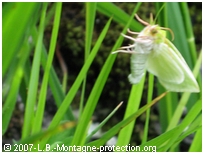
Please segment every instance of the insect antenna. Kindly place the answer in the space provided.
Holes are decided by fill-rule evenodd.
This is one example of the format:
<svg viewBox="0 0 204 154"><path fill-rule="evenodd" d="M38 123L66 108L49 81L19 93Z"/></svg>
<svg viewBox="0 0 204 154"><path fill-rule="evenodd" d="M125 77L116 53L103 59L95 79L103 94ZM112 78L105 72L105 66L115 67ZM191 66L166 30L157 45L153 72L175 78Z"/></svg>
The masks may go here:
<svg viewBox="0 0 204 154"><path fill-rule="evenodd" d="M161 27L161 29L166 30L170 32L172 37L172 42L174 39L174 35L173 31L169 28L163 27Z"/></svg>
<svg viewBox="0 0 204 154"><path fill-rule="evenodd" d="M135 16L138 21L146 26L151 25L147 22L146 22L139 18L139 17L136 13Z"/></svg>

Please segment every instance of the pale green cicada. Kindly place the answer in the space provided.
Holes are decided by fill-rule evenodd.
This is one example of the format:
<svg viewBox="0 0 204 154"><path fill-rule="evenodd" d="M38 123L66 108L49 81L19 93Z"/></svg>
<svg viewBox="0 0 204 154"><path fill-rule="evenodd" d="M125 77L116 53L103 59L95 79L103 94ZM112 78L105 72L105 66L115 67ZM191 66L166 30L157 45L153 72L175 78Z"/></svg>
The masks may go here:
<svg viewBox="0 0 204 154"><path fill-rule="evenodd" d="M152 25L142 20L136 15L135 15L138 21L139 21L146 26L142 31L138 33L128 30L129 33L138 35L135 38L122 34L124 37L134 41L134 44L124 47L117 51L113 52L113 54L118 52L127 53L131 54L131 73L128 77L131 84L135 84L139 83L141 79L144 75L146 70L158 77L159 82L169 91L180 92L200 92L199 87L195 78L193 74L182 56L175 46L166 38L166 30L170 31L173 38L173 32L168 28L161 27L158 25Z"/></svg>

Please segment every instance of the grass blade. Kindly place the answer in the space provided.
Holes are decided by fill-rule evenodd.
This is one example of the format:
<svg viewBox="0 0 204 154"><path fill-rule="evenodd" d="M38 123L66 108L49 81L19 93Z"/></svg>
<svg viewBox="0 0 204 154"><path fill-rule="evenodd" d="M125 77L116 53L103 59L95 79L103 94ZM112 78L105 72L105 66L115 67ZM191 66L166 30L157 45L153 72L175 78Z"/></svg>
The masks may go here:
<svg viewBox="0 0 204 154"><path fill-rule="evenodd" d="M45 15L45 10L42 10L42 14L40 22L39 31L39 33L37 43L35 50L33 63L32 68L31 75L29 83L29 89L27 98L26 103L25 116L23 128L22 134L22 138L24 138L28 136L30 134L32 122L31 122L34 115L34 108L36 101L37 91L38 87L39 77L41 51L43 39Z"/></svg>
<svg viewBox="0 0 204 154"><path fill-rule="evenodd" d="M143 113L149 108L153 105L158 101L164 97L167 93L168 92L166 92L162 94L156 98L150 103L148 103L126 119L122 121L113 127L107 132L98 140L88 143L87 146L89 145L90 146L96 146L96 148L97 148L105 144L109 139L115 135L122 129L125 127L139 116Z"/></svg>
<svg viewBox="0 0 204 154"><path fill-rule="evenodd" d="M149 124L150 116L150 110L149 108L146 112L146 118L145 122L144 133L142 141L142 145L143 144L147 141L148 137ZM151 74L149 74L148 85L148 95L147 102L151 102L152 100L153 93L154 83L154 76Z"/></svg>
<svg viewBox="0 0 204 154"><path fill-rule="evenodd" d="M87 2L86 5L86 28L85 45L85 56L84 61L86 61L90 52L91 48L92 37L93 33L94 23L96 11L96 3L91 2ZM83 82L81 98L80 103L79 115L81 115L83 110L84 104L84 99L86 83L86 77L85 77Z"/></svg>
<svg viewBox="0 0 204 154"><path fill-rule="evenodd" d="M92 131L90 135L89 134L86 140L86 142L90 141L91 137L100 129L104 126L102 125L106 125L104 124L112 117L122 104L124 102L121 102L107 117L100 123L96 129Z"/></svg>
<svg viewBox="0 0 204 154"><path fill-rule="evenodd" d="M84 78L91 64L94 59L99 48L105 36L110 24L110 19L109 21L104 28L100 36L88 58L86 62L82 68L80 72L75 81L70 90L66 96L64 100L59 108L52 121L50 124L49 128L52 128L57 126L64 115L66 111L70 105L76 93ZM45 145L47 140L48 140L50 136L49 136L44 140L42 141L42 145Z"/></svg>
<svg viewBox="0 0 204 154"><path fill-rule="evenodd" d="M125 113L124 120L126 119L132 114L138 110L140 104L143 91L143 89L145 78L145 74L141 81L137 85L133 85L131 91L130 96L129 98L127 107ZM127 126L121 130L118 136L117 146L124 146L129 144L132 134L134 126L136 119L134 119L131 123L127 124L129 125Z"/></svg>
<svg viewBox="0 0 204 154"><path fill-rule="evenodd" d="M38 108L37 108L32 132L33 134L39 132L41 128L43 119L45 105L47 89L48 81L49 76L52 62L55 51L57 39L59 26L60 22L60 17L61 13L62 3L57 3L56 8L55 16L54 18L54 22L51 39L49 53L47 61L47 64L45 69L45 73L43 77L42 86L40 92L38 104ZM47 3L44 3L43 5L44 15L45 15L47 7Z"/></svg>
<svg viewBox="0 0 204 154"><path fill-rule="evenodd" d="M115 3L109 2L101 2L97 3L97 10L102 13L109 17L112 17L114 21L118 22L119 23L123 23L121 24L126 25L130 18L130 16L121 9L114 4ZM138 31L142 29L143 27L140 23L134 20L132 20L129 26L129 28L135 31ZM139 2L135 5L138 6L142 5L141 4L141 2Z"/></svg>

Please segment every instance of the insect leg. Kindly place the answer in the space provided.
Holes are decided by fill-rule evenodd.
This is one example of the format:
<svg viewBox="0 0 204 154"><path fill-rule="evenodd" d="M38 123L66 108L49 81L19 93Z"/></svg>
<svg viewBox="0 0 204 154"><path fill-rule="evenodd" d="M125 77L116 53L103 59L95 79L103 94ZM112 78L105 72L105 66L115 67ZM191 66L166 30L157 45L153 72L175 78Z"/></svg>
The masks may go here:
<svg viewBox="0 0 204 154"><path fill-rule="evenodd" d="M136 13L135 16L138 21L146 26L150 25L150 24L146 22L139 18L139 17Z"/></svg>
<svg viewBox="0 0 204 154"><path fill-rule="evenodd" d="M134 38L121 33L122 36L131 40L135 42L137 40Z"/></svg>
<svg viewBox="0 0 204 154"><path fill-rule="evenodd" d="M135 32L131 31L128 27L127 33L128 32L131 34L138 35L139 33L140 32Z"/></svg>

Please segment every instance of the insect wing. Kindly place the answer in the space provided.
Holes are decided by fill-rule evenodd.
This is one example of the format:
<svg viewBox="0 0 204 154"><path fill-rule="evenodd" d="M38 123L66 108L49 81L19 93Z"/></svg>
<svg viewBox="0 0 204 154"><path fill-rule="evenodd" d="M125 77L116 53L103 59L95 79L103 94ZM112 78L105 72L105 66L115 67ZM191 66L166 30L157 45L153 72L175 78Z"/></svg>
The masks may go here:
<svg viewBox="0 0 204 154"><path fill-rule="evenodd" d="M180 66L182 69L184 73L185 77L184 82L182 82L179 86L180 90L178 91L194 92L200 92L200 90L197 82L192 72L188 66L186 62L180 53L174 45L167 39L166 42L169 46L171 50L171 52L175 53L176 55L176 57L177 55L179 59L178 63L179 61Z"/></svg>
<svg viewBox="0 0 204 154"><path fill-rule="evenodd" d="M151 73L158 77L159 79L163 79L164 81L173 82L177 83L178 84L184 81L184 74L182 70L177 63L178 60L175 60L175 56L170 54L169 48L166 44L162 43L160 43L157 48L156 46L153 51L150 54L147 61L147 70Z"/></svg>
<svg viewBox="0 0 204 154"><path fill-rule="evenodd" d="M183 58L176 48L172 43L170 48L166 43L161 43L158 48L157 51L153 51L149 57L147 61L147 70L156 76L157 76L160 82L166 89L170 91L181 92L199 92L199 88L197 83L191 71Z"/></svg>

